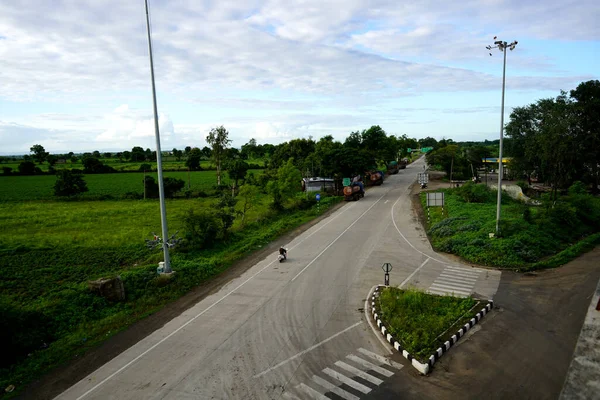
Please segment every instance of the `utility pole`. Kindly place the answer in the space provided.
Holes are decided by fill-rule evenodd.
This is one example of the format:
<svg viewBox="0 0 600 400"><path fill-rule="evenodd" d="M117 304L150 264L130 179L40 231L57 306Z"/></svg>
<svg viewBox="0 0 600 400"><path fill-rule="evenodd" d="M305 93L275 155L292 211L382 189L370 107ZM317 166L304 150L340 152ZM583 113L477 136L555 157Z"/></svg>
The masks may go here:
<svg viewBox="0 0 600 400"><path fill-rule="evenodd" d="M156 144L157 164L159 195L161 216L162 236L162 244L164 256L164 273L172 273L170 262L168 244L168 233L164 192L164 187L162 169L162 155L161 151L158 118L156 95L154 74L151 39L148 6L148 0L145 0L146 19L147 25L148 43L152 88L154 121Z"/></svg>
<svg viewBox="0 0 600 400"><path fill-rule="evenodd" d="M501 199L503 167L503 149L504 111L505 89L506 58L506 49L514 50L514 49L518 43L516 40L511 43L506 43L508 42L499 40L494 42L494 46L487 46L486 48L490 50L497 47L503 54L503 68L502 91L501 111L500 128L499 155L498 182L496 228L496 235L499 236L499 224L501 212ZM490 51L490 57L492 54Z"/></svg>

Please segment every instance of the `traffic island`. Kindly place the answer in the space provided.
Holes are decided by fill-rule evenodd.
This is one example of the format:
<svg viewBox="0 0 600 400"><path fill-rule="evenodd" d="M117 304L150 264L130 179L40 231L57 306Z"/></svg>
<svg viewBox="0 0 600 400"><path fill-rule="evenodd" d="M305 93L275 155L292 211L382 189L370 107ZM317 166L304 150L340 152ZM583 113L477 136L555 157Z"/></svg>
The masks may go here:
<svg viewBox="0 0 600 400"><path fill-rule="evenodd" d="M371 300L371 311L374 321L386 340L412 364L421 374L426 375L430 373L435 363L446 352L493 308L493 300L478 300L470 298L458 298L450 296L441 296L429 294L413 289L406 290L379 285L372 289ZM453 330L460 326L458 330Z"/></svg>

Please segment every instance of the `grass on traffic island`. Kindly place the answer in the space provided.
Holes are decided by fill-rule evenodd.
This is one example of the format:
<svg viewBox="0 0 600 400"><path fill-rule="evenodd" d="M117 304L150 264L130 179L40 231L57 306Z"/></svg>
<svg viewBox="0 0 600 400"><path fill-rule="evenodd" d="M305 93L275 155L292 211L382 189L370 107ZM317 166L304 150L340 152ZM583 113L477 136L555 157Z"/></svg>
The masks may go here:
<svg viewBox="0 0 600 400"><path fill-rule="evenodd" d="M375 303L376 310L388 332L399 342L402 347L421 363L427 363L428 358L465 324L477 314L486 302L470 298L460 298L449 296L432 295L413 288L403 289L392 287L382 287L378 298Z"/></svg>

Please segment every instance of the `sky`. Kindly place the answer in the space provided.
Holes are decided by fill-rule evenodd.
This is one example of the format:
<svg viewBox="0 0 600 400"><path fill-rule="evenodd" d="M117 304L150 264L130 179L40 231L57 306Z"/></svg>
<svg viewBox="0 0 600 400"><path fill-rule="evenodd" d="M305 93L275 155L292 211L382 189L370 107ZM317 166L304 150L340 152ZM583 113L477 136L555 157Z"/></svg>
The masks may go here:
<svg viewBox="0 0 600 400"><path fill-rule="evenodd" d="M600 3L596 0L470 0L454 1L354 0L245 1L149 0L161 150L205 146L209 129L224 125L237 149L254 137L259 144L278 144L292 139L331 136L342 142L351 132L379 125L389 134L412 137L480 141L500 138L503 53L494 48L491 58L486 47L496 40L519 41L514 51L507 52L505 106L505 123L513 107L524 106L575 88L583 81L600 78ZM50 153L129 150L134 146L156 149L144 0L13 0L0 2L0 154L27 154L31 146L39 143Z"/></svg>

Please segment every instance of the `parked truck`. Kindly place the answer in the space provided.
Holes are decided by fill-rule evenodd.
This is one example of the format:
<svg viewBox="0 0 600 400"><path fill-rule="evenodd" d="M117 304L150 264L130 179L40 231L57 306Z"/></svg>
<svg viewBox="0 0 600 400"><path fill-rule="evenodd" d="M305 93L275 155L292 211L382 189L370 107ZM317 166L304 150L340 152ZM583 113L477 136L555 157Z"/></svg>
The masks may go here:
<svg viewBox="0 0 600 400"><path fill-rule="evenodd" d="M372 171L366 174L367 178L368 176L368 182L367 180L369 186L380 185L382 184L385 176L385 172L377 170L376 171Z"/></svg>
<svg viewBox="0 0 600 400"><path fill-rule="evenodd" d="M349 186L345 186L343 190L344 195L344 199L347 201L356 201L363 197L364 197L364 190L358 185L351 185Z"/></svg>

